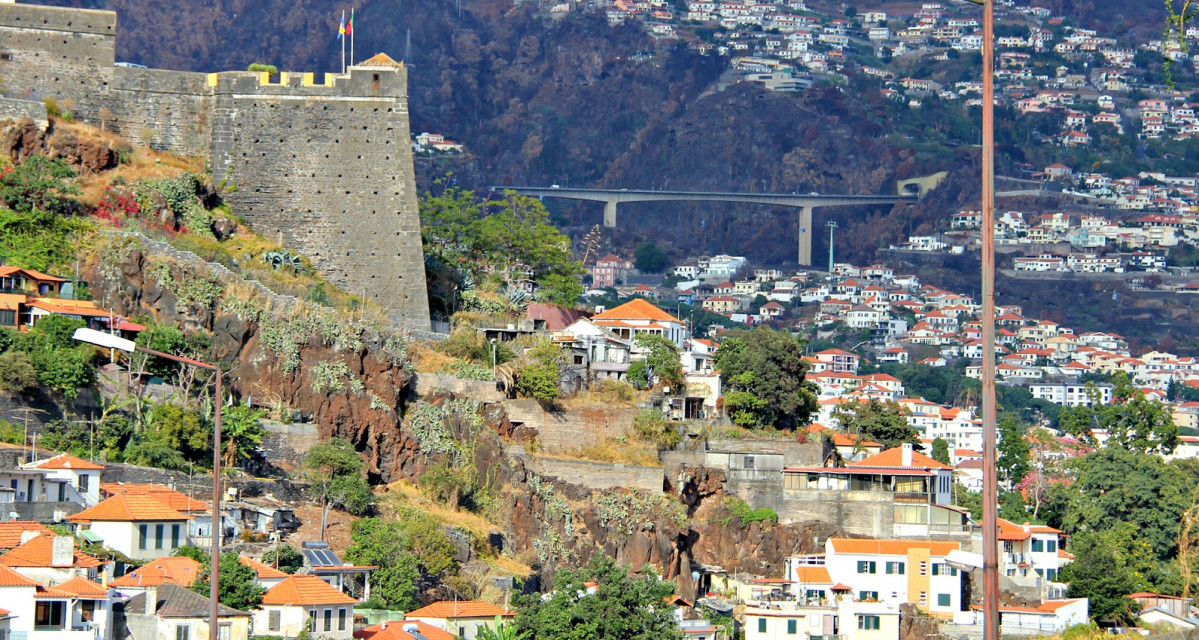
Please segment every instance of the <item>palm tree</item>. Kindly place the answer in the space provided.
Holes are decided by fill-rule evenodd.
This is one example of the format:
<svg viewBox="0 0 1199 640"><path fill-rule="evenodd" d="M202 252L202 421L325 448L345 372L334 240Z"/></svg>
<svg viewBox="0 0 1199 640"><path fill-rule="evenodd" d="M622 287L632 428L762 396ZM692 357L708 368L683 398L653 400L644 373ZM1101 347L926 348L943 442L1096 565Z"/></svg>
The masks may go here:
<svg viewBox="0 0 1199 640"><path fill-rule="evenodd" d="M232 468L238 461L250 459L254 450L260 445L266 432L258 421L265 415L265 411L252 409L244 406L233 406L223 411L222 437L225 441L223 463L228 468Z"/></svg>

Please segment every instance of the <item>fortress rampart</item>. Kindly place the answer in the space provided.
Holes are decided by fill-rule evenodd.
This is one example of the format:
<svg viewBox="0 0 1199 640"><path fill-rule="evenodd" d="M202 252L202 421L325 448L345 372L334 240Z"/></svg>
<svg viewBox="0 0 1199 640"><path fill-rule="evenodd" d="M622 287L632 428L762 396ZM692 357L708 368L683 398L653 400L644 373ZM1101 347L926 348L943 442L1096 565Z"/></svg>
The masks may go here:
<svg viewBox="0 0 1199 640"><path fill-rule="evenodd" d="M382 54L348 69L346 74L282 73L273 78L264 73L226 72L209 74L115 66L116 13L17 4L0 1L0 82L9 97L28 100L53 99L60 109L143 145L207 159L215 181L227 185L226 200L262 234L282 236L284 244L307 255L322 275L352 293L365 296L379 304L402 326L427 331L430 326L407 108L407 69Z"/></svg>

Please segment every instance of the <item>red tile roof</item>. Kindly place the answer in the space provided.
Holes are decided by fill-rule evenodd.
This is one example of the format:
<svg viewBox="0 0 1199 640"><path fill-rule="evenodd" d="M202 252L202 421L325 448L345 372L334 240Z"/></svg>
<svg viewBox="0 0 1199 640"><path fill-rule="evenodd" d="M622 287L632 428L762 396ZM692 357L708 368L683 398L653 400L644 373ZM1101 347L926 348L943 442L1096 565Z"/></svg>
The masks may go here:
<svg viewBox="0 0 1199 640"><path fill-rule="evenodd" d="M81 576L77 576L53 587L56 589L70 593L79 598L84 599L106 599L108 596L108 591L103 586Z"/></svg>
<svg viewBox="0 0 1199 640"><path fill-rule="evenodd" d="M113 580L110 584L115 587L142 587L157 586L168 581L184 587L190 587L194 582L201 569L201 564L192 558L179 556L156 559L137 569Z"/></svg>
<svg viewBox="0 0 1199 640"><path fill-rule="evenodd" d="M144 495L155 499L172 509L182 512L197 511L207 511L208 503L202 500L195 499L177 490L159 485L149 484L104 483L100 485L101 491L109 496L125 494L130 495Z"/></svg>
<svg viewBox="0 0 1199 640"><path fill-rule="evenodd" d="M1017 541L1026 539L1035 533L1062 533L1061 531L1054 528L1042 525L1028 525L1027 532L1024 525L1019 525L998 517L998 522L1000 529L998 536L998 540L1004 540Z"/></svg>
<svg viewBox="0 0 1199 640"><path fill-rule="evenodd" d="M110 521L181 521L191 519L191 516L186 515L167 506L161 501L147 495L120 494L109 498L90 508L68 517L71 522Z"/></svg>
<svg viewBox="0 0 1199 640"><path fill-rule="evenodd" d="M407 613L405 618L436 618L441 619L464 618L478 618L482 617L493 618L498 615L504 617L514 616L515 613L498 606L482 601L439 601Z"/></svg>
<svg viewBox="0 0 1199 640"><path fill-rule="evenodd" d="M903 465L902 460L902 447L895 447L856 462L852 462L847 466L868 467L881 467L939 469L952 469L952 467L939 462L924 454L913 450L910 465Z"/></svg>
<svg viewBox="0 0 1199 640"><path fill-rule="evenodd" d="M247 556L239 556L240 563L253 569L259 579L283 579L288 578L289 574Z"/></svg>
<svg viewBox="0 0 1199 640"><path fill-rule="evenodd" d="M310 575L291 575L273 587L263 596L262 605L306 605L357 604L357 600L343 593L320 578Z"/></svg>
<svg viewBox="0 0 1199 640"><path fill-rule="evenodd" d="M104 561L86 554L74 548L74 540L71 538L73 553L72 563L68 565L56 565L52 564L54 534L38 536L0 556L0 564L10 567L51 567L56 566L89 568L101 566Z"/></svg>
<svg viewBox="0 0 1199 640"><path fill-rule="evenodd" d="M85 460L72 455L64 453L36 463L36 468L45 469L97 470L105 470L104 465Z"/></svg>
<svg viewBox="0 0 1199 640"><path fill-rule="evenodd" d="M0 565L0 587L23 586L28 586L35 587L40 585L37 582L28 578L5 566Z"/></svg>
<svg viewBox="0 0 1199 640"><path fill-rule="evenodd" d="M32 521L24 521L15 520L0 522L0 549L11 549L20 545L23 532L30 531L42 534L53 534L53 531L40 523Z"/></svg>
<svg viewBox="0 0 1199 640"><path fill-rule="evenodd" d="M456 640L455 636L443 630L423 622L405 620L401 621L389 621L367 627L354 632L353 637L368 640L417 640L414 636L402 630L405 625L416 625L417 631L420 635L429 640Z"/></svg>
<svg viewBox="0 0 1199 640"><path fill-rule="evenodd" d="M593 317L593 319L610 319L621 320L630 319L664 321L677 323L681 321L643 299L637 298L627 303L608 310Z"/></svg>

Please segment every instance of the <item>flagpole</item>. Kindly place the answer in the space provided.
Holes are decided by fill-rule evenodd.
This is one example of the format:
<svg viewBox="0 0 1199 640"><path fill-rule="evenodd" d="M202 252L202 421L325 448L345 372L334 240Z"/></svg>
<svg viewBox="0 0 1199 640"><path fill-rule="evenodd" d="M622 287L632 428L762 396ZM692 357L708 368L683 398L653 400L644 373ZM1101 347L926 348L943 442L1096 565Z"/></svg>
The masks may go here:
<svg viewBox="0 0 1199 640"><path fill-rule="evenodd" d="M350 40L351 46L350 63L352 67L354 63L354 38L355 36L353 27L354 21L354 9L352 6L351 10L350 27Z"/></svg>
<svg viewBox="0 0 1199 640"><path fill-rule="evenodd" d="M339 38L341 41L341 59L342 57L341 73L344 74L346 70L345 38L344 36L345 18L343 9L343 13L339 29Z"/></svg>

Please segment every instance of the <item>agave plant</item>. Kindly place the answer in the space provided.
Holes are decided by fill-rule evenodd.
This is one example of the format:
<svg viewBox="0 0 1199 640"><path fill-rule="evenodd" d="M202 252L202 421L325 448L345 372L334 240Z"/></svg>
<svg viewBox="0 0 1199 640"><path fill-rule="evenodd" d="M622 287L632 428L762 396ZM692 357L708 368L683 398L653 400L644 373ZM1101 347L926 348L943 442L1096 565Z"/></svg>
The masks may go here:
<svg viewBox="0 0 1199 640"><path fill-rule="evenodd" d="M294 274L302 270L304 266L301 258L297 255L285 250L275 250L264 253L263 260L275 270L277 271L285 267L290 268Z"/></svg>

